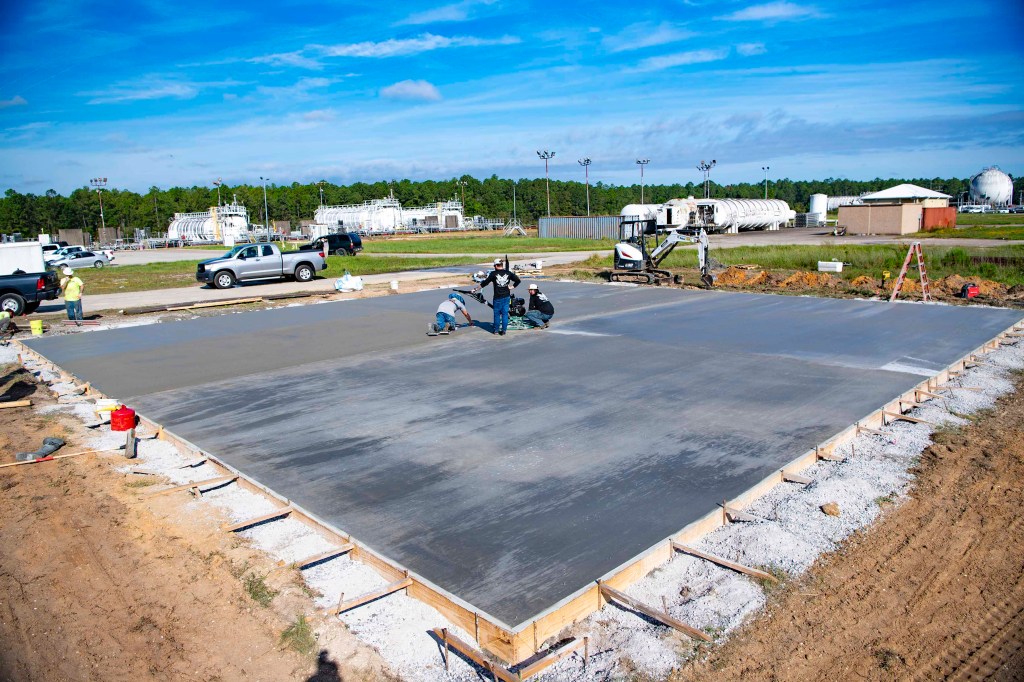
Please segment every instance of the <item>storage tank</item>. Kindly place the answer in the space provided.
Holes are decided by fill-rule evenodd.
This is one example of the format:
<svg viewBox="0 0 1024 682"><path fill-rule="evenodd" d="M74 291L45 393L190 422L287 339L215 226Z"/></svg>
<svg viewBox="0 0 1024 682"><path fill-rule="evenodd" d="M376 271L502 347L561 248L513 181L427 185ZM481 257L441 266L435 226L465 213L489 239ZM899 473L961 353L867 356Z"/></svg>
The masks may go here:
<svg viewBox="0 0 1024 682"><path fill-rule="evenodd" d="M674 216L673 224L697 228L701 227L709 231L723 231L736 234L739 230L762 229L777 229L795 218L795 213L785 201L770 199L673 199L665 204L666 209L671 208Z"/></svg>
<svg viewBox="0 0 1024 682"><path fill-rule="evenodd" d="M827 200L827 211L835 211L842 206L860 205L863 203L860 196L845 195L843 196L830 196Z"/></svg>
<svg viewBox="0 0 1024 682"><path fill-rule="evenodd" d="M332 231L340 228L347 232L380 233L393 232L403 226L403 213L401 205L396 199L387 198L363 202L362 204L330 206L322 206L315 211L316 224L325 225Z"/></svg>
<svg viewBox="0 0 1024 682"><path fill-rule="evenodd" d="M232 242L249 240L250 230L247 209L242 205L233 203L212 208L205 212L187 213L176 213L168 228L168 239L190 242L203 241Z"/></svg>
<svg viewBox="0 0 1024 682"><path fill-rule="evenodd" d="M828 197L824 194L817 193L810 195L809 212L811 214L816 214L819 223L824 223L827 217Z"/></svg>
<svg viewBox="0 0 1024 682"><path fill-rule="evenodd" d="M659 210L663 206L660 204L629 204L624 207L620 213L621 217L637 217L642 220L657 219Z"/></svg>
<svg viewBox="0 0 1024 682"><path fill-rule="evenodd" d="M1012 201L1013 187L1013 182L1009 175L1003 172L996 166L991 166L972 177L970 181L970 195L971 203L978 204L987 204L993 206L1006 206Z"/></svg>

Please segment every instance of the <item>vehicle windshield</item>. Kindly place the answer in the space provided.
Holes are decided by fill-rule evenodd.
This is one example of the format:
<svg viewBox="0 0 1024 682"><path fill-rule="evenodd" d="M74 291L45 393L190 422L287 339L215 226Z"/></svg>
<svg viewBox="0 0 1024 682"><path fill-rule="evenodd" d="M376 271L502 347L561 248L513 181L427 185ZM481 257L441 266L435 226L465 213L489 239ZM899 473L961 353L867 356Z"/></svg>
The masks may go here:
<svg viewBox="0 0 1024 682"><path fill-rule="evenodd" d="M232 258L243 249L246 245L240 245L232 248L227 252L220 257L222 258Z"/></svg>

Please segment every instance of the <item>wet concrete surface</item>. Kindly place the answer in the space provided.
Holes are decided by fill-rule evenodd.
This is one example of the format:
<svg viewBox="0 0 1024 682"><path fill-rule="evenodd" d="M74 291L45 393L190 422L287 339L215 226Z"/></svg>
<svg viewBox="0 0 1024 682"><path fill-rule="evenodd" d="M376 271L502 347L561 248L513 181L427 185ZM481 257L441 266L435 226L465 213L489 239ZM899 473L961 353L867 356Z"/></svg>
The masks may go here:
<svg viewBox="0 0 1024 682"><path fill-rule="evenodd" d="M501 339L474 327L446 337L425 337L425 326L446 292L431 292L247 313L33 341L30 345L57 363L368 545L508 626L518 626L681 528L984 342L1021 318L1020 311L559 283L543 283L557 310L550 330L514 332ZM490 322L490 310L470 300L473 317Z"/></svg>

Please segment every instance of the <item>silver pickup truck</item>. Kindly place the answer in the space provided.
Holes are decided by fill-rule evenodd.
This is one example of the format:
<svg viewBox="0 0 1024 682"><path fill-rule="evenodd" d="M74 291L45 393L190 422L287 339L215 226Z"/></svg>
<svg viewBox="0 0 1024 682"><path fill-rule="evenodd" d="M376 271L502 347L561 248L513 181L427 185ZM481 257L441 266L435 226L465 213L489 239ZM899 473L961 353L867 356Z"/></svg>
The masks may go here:
<svg viewBox="0 0 1024 682"><path fill-rule="evenodd" d="M316 272L325 270L327 266L324 252L313 250L282 253L275 244L251 244L236 246L221 256L197 263L196 280L222 289L230 288L238 281L272 278L284 278L291 277L300 282L308 282L314 279Z"/></svg>

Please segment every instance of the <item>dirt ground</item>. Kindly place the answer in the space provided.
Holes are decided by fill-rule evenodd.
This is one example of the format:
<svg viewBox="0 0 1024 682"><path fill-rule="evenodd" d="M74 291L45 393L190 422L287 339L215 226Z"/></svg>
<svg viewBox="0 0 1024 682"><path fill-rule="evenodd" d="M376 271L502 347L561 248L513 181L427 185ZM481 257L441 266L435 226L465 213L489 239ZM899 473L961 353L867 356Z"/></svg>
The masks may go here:
<svg viewBox="0 0 1024 682"><path fill-rule="evenodd" d="M1017 391L1001 399L996 407L962 430L940 431L922 456L910 499L887 513L875 524L853 537L841 551L823 557L805 577L775 592L766 613L749 624L709 657L672 678L676 682L700 680L1024 680L1024 467L1024 375L1017 374Z"/></svg>
<svg viewBox="0 0 1024 682"><path fill-rule="evenodd" d="M118 452L0 469L0 680L105 680L375 680L387 678L378 655L359 643L338 623L328 624L316 615L309 595L293 569L279 569L239 539L218 530L224 519L206 518L184 509L188 494L143 498L148 477L120 474L113 469L125 461ZM0 463L13 462L15 451L36 449L44 436L59 436L69 442L58 454L82 451L84 428L76 418L36 412L36 408L0 409ZM22 370L0 365L0 391L6 399L30 397L38 407L55 401ZM319 637L303 655L285 646L280 635L300 614L306 614ZM278 591L266 608L255 602L245 577L264 575L267 588Z"/></svg>

